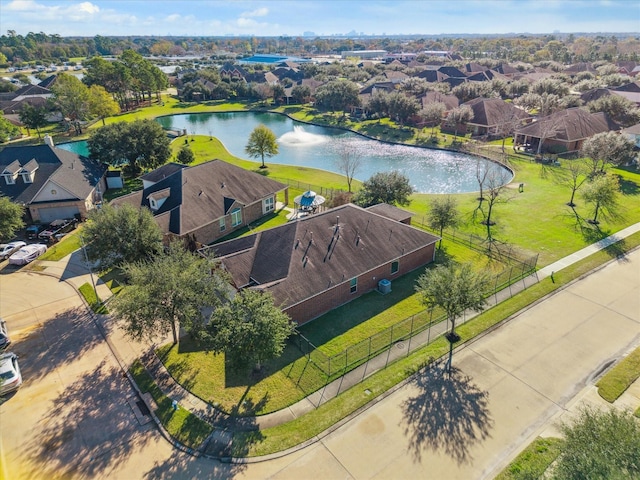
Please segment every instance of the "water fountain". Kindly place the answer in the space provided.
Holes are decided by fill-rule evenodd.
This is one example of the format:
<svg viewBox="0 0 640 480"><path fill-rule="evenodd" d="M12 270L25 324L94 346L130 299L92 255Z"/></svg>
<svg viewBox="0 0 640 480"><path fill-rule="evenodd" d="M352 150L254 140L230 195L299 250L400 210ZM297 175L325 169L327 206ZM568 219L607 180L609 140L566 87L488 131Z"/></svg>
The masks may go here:
<svg viewBox="0 0 640 480"><path fill-rule="evenodd" d="M329 139L326 136L312 133L306 131L303 126L295 125L292 131L285 133L278 138L278 143L293 146L302 146L315 145L326 142Z"/></svg>

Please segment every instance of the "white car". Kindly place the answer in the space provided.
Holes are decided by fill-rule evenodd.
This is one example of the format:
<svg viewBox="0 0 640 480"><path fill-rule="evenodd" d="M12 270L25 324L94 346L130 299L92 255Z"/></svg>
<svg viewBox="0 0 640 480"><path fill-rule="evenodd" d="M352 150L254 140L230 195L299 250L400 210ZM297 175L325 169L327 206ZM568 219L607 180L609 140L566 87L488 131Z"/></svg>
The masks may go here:
<svg viewBox="0 0 640 480"><path fill-rule="evenodd" d="M5 353L0 355L0 395L4 395L18 389L21 385L23 381L17 359L18 359L17 355L13 353Z"/></svg>
<svg viewBox="0 0 640 480"><path fill-rule="evenodd" d="M29 263L34 260L45 252L47 248L47 246L43 244L31 244L23 247L9 257L9 264L20 265L24 265Z"/></svg>
<svg viewBox="0 0 640 480"><path fill-rule="evenodd" d="M24 241L15 241L7 244L0 245L0 259L4 260L12 254L17 251L21 248L27 245Z"/></svg>

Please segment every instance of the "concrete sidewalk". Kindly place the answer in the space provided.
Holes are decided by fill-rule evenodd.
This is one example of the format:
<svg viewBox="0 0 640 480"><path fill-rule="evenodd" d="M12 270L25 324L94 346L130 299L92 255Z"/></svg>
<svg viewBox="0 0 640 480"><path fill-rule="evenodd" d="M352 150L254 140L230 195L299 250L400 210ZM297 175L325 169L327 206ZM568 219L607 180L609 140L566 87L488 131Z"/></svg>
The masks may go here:
<svg viewBox="0 0 640 480"><path fill-rule="evenodd" d="M258 428L263 429L288 422L303 415L348 389L393 361L423 346L446 331L448 325L444 322L435 325L429 330L417 335L403 345L386 351L296 403L282 410L254 418L236 418L228 416L186 390L174 380L154 353L152 348L134 344L121 335L113 338L114 352L128 352L127 358L119 358L121 365L127 365L131 358L136 358L136 352L163 392L169 397L176 400L180 405L216 427L217 436L210 441L219 442L221 450L227 446L232 431ZM490 304L495 305L543 279L640 230L640 222L543 268L536 273L497 293L490 298ZM92 280L87 266L80 252L75 252L59 262L44 261L39 263L47 268L43 273L50 274L70 283L77 288L86 283L92 284ZM93 274L93 278L99 298L104 302L111 297L111 290ZM458 323L459 325L475 317L477 313L469 313ZM101 319L102 324L113 324L114 320L107 316Z"/></svg>

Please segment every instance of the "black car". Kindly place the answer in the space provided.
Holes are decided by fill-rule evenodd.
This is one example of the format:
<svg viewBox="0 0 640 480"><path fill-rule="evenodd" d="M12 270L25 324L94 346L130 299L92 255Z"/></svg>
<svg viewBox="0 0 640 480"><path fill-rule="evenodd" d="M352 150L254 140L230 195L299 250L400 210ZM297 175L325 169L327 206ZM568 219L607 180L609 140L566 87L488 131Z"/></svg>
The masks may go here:
<svg viewBox="0 0 640 480"><path fill-rule="evenodd" d="M44 230L37 235L39 239L47 242L52 243L56 242L62 235L71 231L76 228L77 224L77 219L60 219L54 221Z"/></svg>
<svg viewBox="0 0 640 480"><path fill-rule="evenodd" d="M32 240L33 240L37 239L39 234L48 226L44 224L32 224L26 228L26 235L27 239Z"/></svg>

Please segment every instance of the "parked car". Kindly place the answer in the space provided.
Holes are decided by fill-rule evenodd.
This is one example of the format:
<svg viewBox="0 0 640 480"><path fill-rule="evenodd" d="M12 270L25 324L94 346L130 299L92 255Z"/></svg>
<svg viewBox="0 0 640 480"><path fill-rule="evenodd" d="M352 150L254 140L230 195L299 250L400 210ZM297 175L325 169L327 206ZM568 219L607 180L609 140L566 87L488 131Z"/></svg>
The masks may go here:
<svg viewBox="0 0 640 480"><path fill-rule="evenodd" d="M5 349L9 344L10 346L11 341L9 337L8 332L6 325L6 323L4 320L0 319L0 351Z"/></svg>
<svg viewBox="0 0 640 480"><path fill-rule="evenodd" d="M16 354L12 353L0 354L0 395L4 395L18 389L22 383L22 378L18 362L18 358Z"/></svg>
<svg viewBox="0 0 640 480"><path fill-rule="evenodd" d="M20 265L24 265L29 263L34 260L45 252L47 248L47 246L43 244L31 244L23 247L9 257L9 264Z"/></svg>
<svg viewBox="0 0 640 480"><path fill-rule="evenodd" d="M38 235L48 226L45 224L32 224L26 228L26 235L27 239L33 240L38 238Z"/></svg>
<svg viewBox="0 0 640 480"><path fill-rule="evenodd" d="M59 219L54 221L44 230L37 235L39 239L50 243L54 243L59 237L55 237L58 235L64 234L69 232L76 228L77 224L77 219Z"/></svg>
<svg viewBox="0 0 640 480"><path fill-rule="evenodd" d="M15 241L7 244L0 245L0 259L4 260L10 256L21 248L27 245L22 241Z"/></svg>

